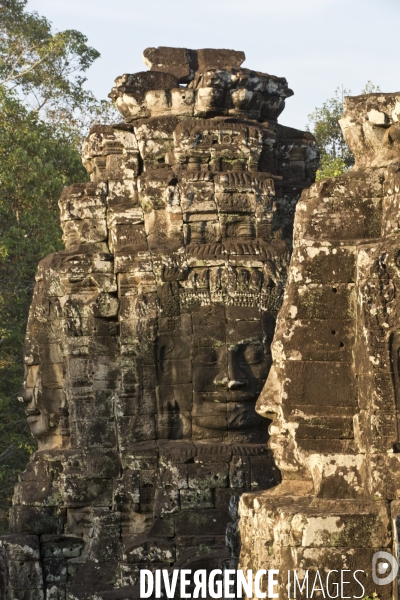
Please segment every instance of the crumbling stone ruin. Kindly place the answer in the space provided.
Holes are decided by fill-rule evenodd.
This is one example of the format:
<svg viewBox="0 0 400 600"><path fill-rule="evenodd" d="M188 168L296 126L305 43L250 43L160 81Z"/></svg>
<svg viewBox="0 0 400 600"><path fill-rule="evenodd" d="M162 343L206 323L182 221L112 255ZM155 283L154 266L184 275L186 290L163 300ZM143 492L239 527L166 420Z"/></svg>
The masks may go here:
<svg viewBox="0 0 400 600"><path fill-rule="evenodd" d="M398 597L397 578L384 586L375 586L371 576L372 555L381 549L398 555L396 530L400 513L400 445L399 441L400 353L400 237L400 94L371 94L346 99L341 126L346 140L356 159L355 167L343 176L318 182L305 191L297 206L294 230L294 246L283 304L278 319L272 348L273 364L265 387L257 402L257 412L272 420L269 445L282 476L282 483L272 490L242 496L240 507L240 527L242 544L240 566L245 569L276 568L287 574L288 569L311 572L338 569L365 570L357 575L365 588L365 595L388 599ZM347 585L343 597L360 594L360 587ZM286 581L281 579L280 594L284 597Z"/></svg>
<svg viewBox="0 0 400 600"><path fill-rule="evenodd" d="M311 134L279 125L277 120L291 92L285 79L241 68L245 53L228 50L190 50L174 48L149 48L143 54L150 71L119 76L110 95L125 120L118 125L93 127L83 147L83 160L92 181L65 189L59 202L65 250L48 256L39 265L24 349L26 372L23 394L29 425L39 445L15 489L11 518L12 534L0 538L0 592L6 600L73 600L134 598L140 568L208 568L236 564L239 548L236 520L237 501L242 492L269 489L281 481L267 442L269 421L254 410L271 366L271 344L287 278L295 207L302 191L312 184L318 164L318 150ZM345 337L345 348L333 355L344 359L350 355ZM368 200L368 211L375 215L374 201ZM281 452L276 455L286 481Z"/></svg>

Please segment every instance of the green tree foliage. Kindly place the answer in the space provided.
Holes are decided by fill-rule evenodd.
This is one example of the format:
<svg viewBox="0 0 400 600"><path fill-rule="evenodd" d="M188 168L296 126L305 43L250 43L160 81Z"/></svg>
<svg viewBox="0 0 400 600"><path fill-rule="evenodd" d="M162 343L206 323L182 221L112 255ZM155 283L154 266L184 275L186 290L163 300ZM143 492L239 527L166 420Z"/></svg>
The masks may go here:
<svg viewBox="0 0 400 600"><path fill-rule="evenodd" d="M0 0L0 531L7 528L8 510L17 476L25 467L30 455L36 447L26 422L25 407L17 400L23 377L22 349L37 264L44 256L62 247L57 202L63 187L72 183L87 181L87 175L82 165L78 146L88 127L97 120L113 120L114 115L107 101L100 102L83 87L85 80L84 73L100 54L87 45L87 39L80 32L71 30L53 34L48 19L25 11L27 0Z"/></svg>
<svg viewBox="0 0 400 600"><path fill-rule="evenodd" d="M51 24L45 17L39 16L36 12L30 13L24 11L28 0L0 0L0 83L18 87L24 95L30 97L34 109L38 110L51 103L66 102L73 108L81 107L88 93L81 86L87 79L82 75L100 55L95 49L88 46L86 37L78 31L68 30L52 34Z"/></svg>
<svg viewBox="0 0 400 600"><path fill-rule="evenodd" d="M69 30L53 33L50 22L44 17L35 12L30 13L25 11L27 0L0 0L0 85L16 91L20 99L27 108L39 112L40 116L56 128L62 127L64 135L67 129L78 145L93 122L100 120L107 123L115 120L117 113L109 101L96 99L92 92L84 88L87 78L83 75L100 55L98 51L88 45L86 36L75 30Z"/></svg>
<svg viewBox="0 0 400 600"><path fill-rule="evenodd" d="M344 96L351 95L351 91L343 88L336 88L334 96L323 103L322 107L316 109L308 116L311 126L311 130L316 139L321 151L321 160L320 167L316 175L316 179L319 180L329 177L335 177L340 175L353 166L354 162L354 158L347 145L343 137L339 122L343 112L343 102ZM371 93L380 91L379 86L376 86L369 80L361 93Z"/></svg>
<svg viewBox="0 0 400 600"><path fill-rule="evenodd" d="M35 450L35 444L27 426L24 406L18 401L17 396L23 379L22 348L28 312L34 284L34 277L39 260L49 253L62 248L57 201L63 187L75 181L86 181L86 173L82 166L79 154L71 143L68 133L57 132L48 124L40 120L37 114L27 110L11 92L0 88L0 420L0 530L6 527L8 508L17 474L24 469L30 454Z"/></svg>

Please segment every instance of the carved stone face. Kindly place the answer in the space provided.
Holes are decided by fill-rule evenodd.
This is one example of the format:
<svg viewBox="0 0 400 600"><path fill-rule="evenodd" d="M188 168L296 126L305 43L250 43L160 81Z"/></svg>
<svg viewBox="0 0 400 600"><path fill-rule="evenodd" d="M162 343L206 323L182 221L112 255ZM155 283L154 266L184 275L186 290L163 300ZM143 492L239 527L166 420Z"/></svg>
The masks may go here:
<svg viewBox="0 0 400 600"><path fill-rule="evenodd" d="M160 333L157 340L157 371L159 412L169 415L169 429L167 437L191 437L196 440L211 440L225 442L259 442L266 439L268 423L255 412L255 404L267 377L271 363L270 345L274 329L274 316L253 307L233 307L217 305L211 305L192 308L169 324L175 326L170 332ZM161 318L161 328L167 324Z"/></svg>
<svg viewBox="0 0 400 600"><path fill-rule="evenodd" d="M44 362L42 362L38 352L28 354L25 358L25 378L21 393L21 399L26 405L27 419L32 435L40 440L42 446L53 446L60 443L59 435L63 433L65 418L67 414L62 386L63 373L58 348L53 344L43 345L41 352Z"/></svg>
<svg viewBox="0 0 400 600"><path fill-rule="evenodd" d="M31 430L32 435L36 437L45 434L49 432L49 425L47 416L38 408L41 403L41 394L42 396L41 382L40 365L36 364L25 367L25 377L24 386L22 392L22 399L26 404L26 413L28 417L27 421Z"/></svg>
<svg viewBox="0 0 400 600"><path fill-rule="evenodd" d="M353 97L346 97L344 101L344 112L340 122L345 140L356 160L356 167L386 166L392 163L397 163L400 143L400 125L399 121L400 109L400 94L389 94L375 93Z"/></svg>

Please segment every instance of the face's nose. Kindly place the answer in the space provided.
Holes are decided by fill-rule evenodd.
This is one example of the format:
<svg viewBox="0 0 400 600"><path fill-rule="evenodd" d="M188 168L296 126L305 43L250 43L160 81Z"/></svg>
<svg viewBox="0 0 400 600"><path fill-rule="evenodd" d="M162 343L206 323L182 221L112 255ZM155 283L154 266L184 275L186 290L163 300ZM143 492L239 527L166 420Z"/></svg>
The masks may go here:
<svg viewBox="0 0 400 600"><path fill-rule="evenodd" d="M247 381L243 379L239 380L232 379L234 380L229 380L228 385L227 384L228 389L239 389L245 386L247 382Z"/></svg>
<svg viewBox="0 0 400 600"><path fill-rule="evenodd" d="M214 379L214 385L225 388L227 387L229 383L229 379L227 375L226 371L221 371Z"/></svg>
<svg viewBox="0 0 400 600"><path fill-rule="evenodd" d="M247 379L230 379L226 372L221 372L215 377L214 381L214 385L228 389L232 390L237 389L244 387L247 383Z"/></svg>
<svg viewBox="0 0 400 600"><path fill-rule="evenodd" d="M217 375L214 380L214 384L219 387L223 387L230 390L235 390L240 389L246 386L248 382L240 369L238 348L234 347L232 348L228 348L227 355L227 367Z"/></svg>
<svg viewBox="0 0 400 600"><path fill-rule="evenodd" d="M22 401L28 405L25 411L28 416L33 416L41 414L37 407L37 400L36 398L38 390L37 389L39 377L38 376L38 367L39 366L36 365L28 367L25 380L23 385L20 390L19 396L19 400Z"/></svg>
<svg viewBox="0 0 400 600"><path fill-rule="evenodd" d="M23 402L27 404L25 411L27 416L35 416L41 414L37 407L36 400L33 388L27 388L25 384L21 389L18 399Z"/></svg>
<svg viewBox="0 0 400 600"><path fill-rule="evenodd" d="M235 346L228 348L227 359L228 357L228 372L229 380L228 389L238 389L243 387L247 384L247 380L244 374L241 369L240 360L240 347Z"/></svg>

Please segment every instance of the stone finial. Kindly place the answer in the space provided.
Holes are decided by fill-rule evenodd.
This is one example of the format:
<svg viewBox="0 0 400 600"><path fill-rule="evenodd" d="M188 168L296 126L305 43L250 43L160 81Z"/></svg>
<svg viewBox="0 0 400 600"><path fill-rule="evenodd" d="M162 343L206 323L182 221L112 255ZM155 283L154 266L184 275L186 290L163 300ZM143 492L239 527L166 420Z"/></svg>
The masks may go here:
<svg viewBox="0 0 400 600"><path fill-rule="evenodd" d="M228 68L240 68L241 64L245 61L245 54L241 51L222 49L208 49L192 50L184 48L158 47L158 48L146 48L143 53L143 59L145 63L151 70L173 74L179 79L179 83L187 83L192 80L196 71L205 71L209 69Z"/></svg>
<svg viewBox="0 0 400 600"><path fill-rule="evenodd" d="M399 161L400 137L400 92L395 93L378 93L344 98L344 112L340 123L344 137L356 160L356 168L362 167L385 166Z"/></svg>
<svg viewBox="0 0 400 600"><path fill-rule="evenodd" d="M225 116L275 122L285 107L285 99L293 95L293 91L288 87L286 79L240 67L245 58L244 53L231 50L215 49L188 50L183 48L149 48L144 51L144 61L152 70L133 74L125 74L117 78L109 96L127 123L144 118L179 115L183 117L208 117Z"/></svg>

